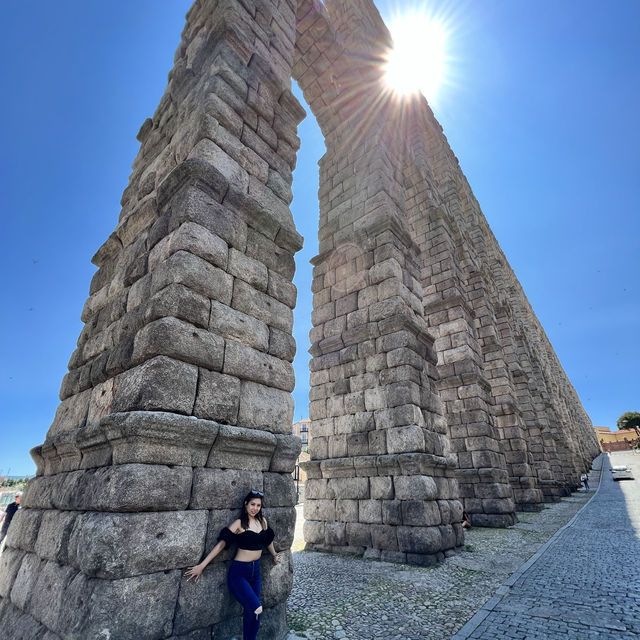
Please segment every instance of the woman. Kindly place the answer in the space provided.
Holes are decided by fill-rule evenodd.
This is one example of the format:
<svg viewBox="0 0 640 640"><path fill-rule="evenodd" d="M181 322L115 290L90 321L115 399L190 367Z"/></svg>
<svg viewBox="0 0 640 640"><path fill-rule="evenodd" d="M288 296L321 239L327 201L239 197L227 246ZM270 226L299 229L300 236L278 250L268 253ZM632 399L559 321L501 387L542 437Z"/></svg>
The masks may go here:
<svg viewBox="0 0 640 640"><path fill-rule="evenodd" d="M229 570L227 582L230 591L244 608L243 625L243 640L256 640L260 620L259 617L263 609L259 599L261 586L260 559L263 547L267 547L273 558L275 564L280 564L280 555L276 552L273 544L274 532L268 526L267 521L262 512L263 492L252 490L245 497L239 518L221 531L216 545L201 563L189 569L185 574L190 581L193 577L197 581L208 564L229 544L237 544L237 552Z"/></svg>

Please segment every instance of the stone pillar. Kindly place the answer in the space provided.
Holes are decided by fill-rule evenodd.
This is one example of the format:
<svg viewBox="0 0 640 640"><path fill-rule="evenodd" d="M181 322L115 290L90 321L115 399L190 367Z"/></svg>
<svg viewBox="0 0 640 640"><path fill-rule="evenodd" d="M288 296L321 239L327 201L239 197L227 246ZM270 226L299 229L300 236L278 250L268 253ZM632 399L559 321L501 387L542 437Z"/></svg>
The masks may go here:
<svg viewBox="0 0 640 640"><path fill-rule="evenodd" d="M84 326L61 388L61 403L43 445L34 450L38 476L27 485L21 510L15 517L0 564L0 629L10 638L82 639L106 637L128 640L227 637L241 633L241 609L223 585L231 551L216 558L198 583L186 582L182 573L214 546L219 530L237 517L244 496L251 488L265 491L265 509L284 560L277 568L266 555L262 593L264 637L281 638L286 633L285 602L292 584L291 546L295 519L295 491L291 475L300 443L291 433L294 341L291 334L295 301L294 254L302 245L289 212L291 176L298 144L295 127L305 114L289 89L295 34L295 1L198 0L189 13L168 87L155 114L140 129L141 147L124 197L118 227L92 260L98 266L82 316Z"/></svg>
<svg viewBox="0 0 640 640"><path fill-rule="evenodd" d="M478 342L479 331L475 324L475 315L467 289L467 275L477 260L473 245L460 229L465 220L460 190L453 177L459 168L448 148L440 127L424 101L415 100L405 109L408 131L405 176L407 188L407 211L413 235L421 249L421 276L425 317L434 336L440 378L437 384L447 420L452 451L456 459L461 498L474 523L484 526L507 526L515 522L515 505L504 458L500 448L500 438L491 414L492 397L490 387L483 370L483 360Z"/></svg>
<svg viewBox="0 0 640 640"><path fill-rule="evenodd" d="M513 493L509 484L504 455L500 449L500 438L491 414L491 388L483 373L482 358L476 335L474 311L466 300L462 278L456 268L456 248L447 225L441 216L432 211L429 217L430 232L426 235L424 252L429 259L422 272L425 295L425 311L431 329L437 337L435 344L438 356L439 381L438 388L447 418L452 449L457 459L457 474L465 510L470 514L474 523L480 526L507 526L515 523Z"/></svg>
<svg viewBox="0 0 640 640"><path fill-rule="evenodd" d="M405 210L406 191L400 173L404 143L396 128L398 107L384 97L381 69L377 62L388 43L388 34L371 2L327 2L333 33L316 13L303 27L335 38L332 53L322 50L332 61L331 68L317 78L307 69L300 80L324 131L327 151L320 163L320 254L314 261L310 411L312 439L305 504L305 537L308 549L359 553L386 560L426 564L441 560L446 552L462 544L461 505L440 404L435 387L436 373L433 340L424 321L417 247L409 235ZM330 92L336 96L331 115L323 104ZM346 28L356 21L364 26L361 31Z"/></svg>
<svg viewBox="0 0 640 640"><path fill-rule="evenodd" d="M511 452L505 454L509 463L513 459L511 468L512 474L511 479L516 503L521 510L538 510L542 508L543 494L537 482L537 474L533 464L534 460L529 447L535 443L535 435L528 430L523 413L526 406L518 401L514 379L514 371L519 369L512 332L512 319L511 308L504 303L496 307L496 318L506 369L502 384L508 384L511 401L502 406L505 424L510 423L508 436L503 442L503 447ZM510 440L507 445L506 439Z"/></svg>
<svg viewBox="0 0 640 640"><path fill-rule="evenodd" d="M513 377L518 399L523 412L523 418L527 428L527 434L529 439L528 448L536 475L536 482L543 494L545 502L555 502L563 495L563 491L554 478L554 468L558 463L554 441L548 437L549 425L540 394L535 373L521 333L517 333L515 338L518 358L518 368L513 370Z"/></svg>
<svg viewBox="0 0 640 640"><path fill-rule="evenodd" d="M531 362L532 382L536 399L534 403L540 424L544 425L543 434L543 445L553 478L553 483L544 485L545 499L556 499L571 492L579 486L579 477L583 470L589 468L592 460L598 453L597 441L591 428L582 438L579 419L572 418L571 407L579 417L581 408L576 399L575 391L568 380L542 328L514 276L508 290L511 306L520 323L522 340L526 348L525 362Z"/></svg>
<svg viewBox="0 0 640 640"><path fill-rule="evenodd" d="M334 300L315 306L313 335L324 335L312 344L310 411L312 433L311 460L306 466L305 538L309 549L360 553L383 560L430 564L443 558L446 551L462 544L461 512L453 460L449 455L446 429L435 387L436 374L434 344L419 313L419 295L416 267L407 251L411 240L395 222L382 220L354 238L354 245L363 249L363 255L354 256L345 251L338 260L335 253L317 258L313 284L317 296L335 296ZM335 286L337 271L349 273L354 290ZM335 325L345 325L339 336L330 334ZM414 294L404 282L415 288Z"/></svg>
<svg viewBox="0 0 640 640"><path fill-rule="evenodd" d="M462 544L461 513L453 461L449 454L445 425L435 387L436 372L433 342L421 313L421 288L418 280L417 251L397 215L397 204L387 193L397 191L387 175L392 162L381 161L381 145L374 142L379 133L372 132L363 145L376 153L357 152L358 163L352 167L356 182L321 214L321 248L328 247L314 262L314 309L313 316L310 409L312 440L305 504L305 536L307 548L360 553L389 560L428 564L441 559L444 552ZM328 152L321 164L321 185L336 176L337 164ZM340 216L332 215L331 209L340 209Z"/></svg>
<svg viewBox="0 0 640 640"><path fill-rule="evenodd" d="M493 399L492 412L501 436L501 445L505 458L516 505L521 509L530 509L542 501L542 493L536 490L529 463L521 410L517 403L513 386L505 356L501 333L504 323L499 320L500 308L494 309L488 290L485 273L477 272L469 279L469 285L473 292L473 302L477 320L483 334L480 340L484 359L484 369L491 387Z"/></svg>

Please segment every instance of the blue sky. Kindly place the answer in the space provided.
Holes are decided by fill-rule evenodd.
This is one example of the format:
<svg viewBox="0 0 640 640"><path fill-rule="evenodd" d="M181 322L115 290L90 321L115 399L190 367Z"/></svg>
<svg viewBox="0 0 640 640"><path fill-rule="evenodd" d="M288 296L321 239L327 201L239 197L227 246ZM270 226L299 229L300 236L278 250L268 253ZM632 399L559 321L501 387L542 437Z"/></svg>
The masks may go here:
<svg viewBox="0 0 640 640"><path fill-rule="evenodd" d="M640 235L640 38L640 4L635 0L597 1L589 0L482 0L427 3L435 14L446 16L451 33L446 47L450 60L447 83L432 106L489 222L595 425L613 426L621 412L640 409L638 366L640 360L639 241ZM0 161L0 202L5 243L0 256L2 309L0 329L4 344L0 354L0 473L23 474L35 472L27 450L43 441L58 404L58 389L82 326L80 315L94 270L89 259L116 226L120 197L138 147L135 136L143 120L152 114L163 92L190 0L33 1L4 3L0 42L3 94L0 106L4 146ZM317 251L317 161L324 151L322 138L311 117L299 127L302 144L294 185L294 219L306 242L298 261L299 301L294 329L298 347L295 418L306 416L308 374L306 360L311 299L309 260ZM417 1L377 0L384 17L423 5Z"/></svg>

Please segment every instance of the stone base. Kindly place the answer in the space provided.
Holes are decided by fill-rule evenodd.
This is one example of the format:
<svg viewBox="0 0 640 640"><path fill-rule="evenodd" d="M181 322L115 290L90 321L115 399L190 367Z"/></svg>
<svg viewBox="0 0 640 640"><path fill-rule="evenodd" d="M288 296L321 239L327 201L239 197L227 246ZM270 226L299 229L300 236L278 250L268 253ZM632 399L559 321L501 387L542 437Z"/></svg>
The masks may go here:
<svg viewBox="0 0 640 640"><path fill-rule="evenodd" d="M307 462L304 466L307 473L304 536L309 550L362 555L400 563L427 564L438 562L443 553L464 544L464 534L461 523L463 509L458 497L458 487L453 471L453 460L424 453L407 453L379 456L361 456Z"/></svg>
<svg viewBox="0 0 640 640"><path fill-rule="evenodd" d="M232 426L161 412L132 412L109 415L93 430L82 429L49 440L40 453L41 473L27 484L21 508L13 520L0 561L0 637L36 640L82 640L107 636L121 640L208 640L217 626L236 624L243 612L226 588L226 575L232 552L227 549L210 564L198 583L185 581L184 570L198 563L215 544L220 529L235 519L249 488L266 492L265 513L276 534L274 547L283 554L278 566L264 553L262 599L265 609L263 638L283 638L286 634L284 607L294 578L290 551L295 527L295 486L291 475L300 446L297 437ZM108 453L109 465L92 467L103 457L94 455L101 446ZM75 450L74 456L60 456L63 443L65 452Z"/></svg>
<svg viewBox="0 0 640 640"><path fill-rule="evenodd" d="M379 559L380 555L380 550L365 547L353 546L330 545L314 543L305 543L305 551L312 551L330 553L347 555L362 556L366 555L369 558L373 557Z"/></svg>
<svg viewBox="0 0 640 640"><path fill-rule="evenodd" d="M544 508L544 504L538 503L520 503L516 505L516 512L541 512Z"/></svg>
<svg viewBox="0 0 640 640"><path fill-rule="evenodd" d="M420 566L432 566L441 562L446 558L454 555L463 549L461 544L448 550L430 554L426 553L408 553L370 548L329 545L307 543L305 547L306 551L326 552L335 554L354 555L359 555L367 559L400 564L408 564Z"/></svg>
<svg viewBox="0 0 640 640"><path fill-rule="evenodd" d="M356 528L373 529L369 545L346 544L329 544L320 537L314 542L306 541L305 550L337 554L362 556L366 558L390 562L428 566L442 561L446 554L459 548L464 544L464 531L460 523L450 525L409 527L405 526L377 525L367 525L355 524ZM313 536L318 528L336 528L345 523L323 523L311 520L311 526L307 530L309 537ZM376 546L370 546L372 542Z"/></svg>
<svg viewBox="0 0 640 640"><path fill-rule="evenodd" d="M48 629L31 615L15 606L4 597L0 602L0 627L2 631L2 638L14 640L86 640L88 636L71 632L61 636ZM209 640L213 637L222 640L242 637L242 616L236 615L217 624L190 631L183 634L164 636L165 640ZM258 640L283 640L287 637L288 629L286 622L286 606L284 602L273 607L266 607L262 615ZM156 634L152 636L137 635L135 640L144 640L151 637L158 638ZM129 636L117 635L119 640Z"/></svg>
<svg viewBox="0 0 640 640"><path fill-rule="evenodd" d="M480 513L471 515L472 521L472 526L490 527L499 528L505 528L515 524L519 521L514 513L502 514L488 514Z"/></svg>
<svg viewBox="0 0 640 640"><path fill-rule="evenodd" d="M544 500L543 492L540 489L521 485L513 487L513 493L517 511L539 511L542 507Z"/></svg>
<svg viewBox="0 0 640 640"><path fill-rule="evenodd" d="M3 637L13 640L61 640L59 636L50 631L31 616L26 614L9 602L7 598L3 598L0 603L0 627L2 630Z"/></svg>
<svg viewBox="0 0 640 640"><path fill-rule="evenodd" d="M568 488L561 485L554 481L547 484L543 483L541 487L545 502L558 502L571 494Z"/></svg>

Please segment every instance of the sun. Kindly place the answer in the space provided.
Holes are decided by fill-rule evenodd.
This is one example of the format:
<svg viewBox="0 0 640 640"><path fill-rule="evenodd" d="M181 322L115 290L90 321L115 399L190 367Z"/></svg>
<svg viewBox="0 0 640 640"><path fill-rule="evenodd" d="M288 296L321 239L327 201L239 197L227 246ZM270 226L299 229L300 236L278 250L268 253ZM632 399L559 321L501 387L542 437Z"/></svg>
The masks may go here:
<svg viewBox="0 0 640 640"><path fill-rule="evenodd" d="M422 13L417 13L395 18L389 27L394 44L385 64L385 78L387 86L396 93L405 95L420 92L430 101L435 98L442 83L446 68L446 32L443 24L434 18Z"/></svg>

